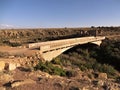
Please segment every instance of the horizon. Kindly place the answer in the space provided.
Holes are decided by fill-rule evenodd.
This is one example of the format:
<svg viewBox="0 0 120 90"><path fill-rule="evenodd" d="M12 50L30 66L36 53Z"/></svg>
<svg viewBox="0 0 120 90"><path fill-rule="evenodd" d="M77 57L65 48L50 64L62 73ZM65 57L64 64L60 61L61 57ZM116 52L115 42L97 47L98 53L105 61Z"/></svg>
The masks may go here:
<svg viewBox="0 0 120 90"><path fill-rule="evenodd" d="M35 29L79 29L82 28L80 29L84 28L82 29L86 28L90 28L94 27L95 28L100 28L98 27L103 28L101 27L106 28L107 27L111 28L111 27L115 28L119 28L120 26L91 26L89 27L16 27L18 28L11 27L7 27L1 28L0 26L0 30L5 30L5 29L9 30L22 29L30 29L28 30Z"/></svg>
<svg viewBox="0 0 120 90"><path fill-rule="evenodd" d="M112 27L120 26L120 17L119 19L120 14L119 9L120 11L120 1L116 0L103 0L99 1L95 0L90 1L84 0L62 0L58 1L54 0L48 1L50 0L35 0L37 1L31 0L19 0L21 1L13 0L1 0L0 3L0 27L9 28L61 28L68 27L66 28L90 27L92 26L97 27L101 26L99 27L105 26L109 27L114 26Z"/></svg>

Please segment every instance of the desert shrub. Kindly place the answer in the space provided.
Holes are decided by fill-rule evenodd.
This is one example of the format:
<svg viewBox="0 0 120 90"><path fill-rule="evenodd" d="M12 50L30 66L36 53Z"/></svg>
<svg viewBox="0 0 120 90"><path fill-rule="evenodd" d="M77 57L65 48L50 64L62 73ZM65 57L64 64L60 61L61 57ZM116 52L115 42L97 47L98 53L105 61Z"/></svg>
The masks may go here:
<svg viewBox="0 0 120 90"><path fill-rule="evenodd" d="M79 64L79 66L78 66L81 71L86 71L87 69L84 64Z"/></svg>
<svg viewBox="0 0 120 90"><path fill-rule="evenodd" d="M118 41L113 40L105 39L102 44L101 43L100 49L97 53L96 51L97 55L97 57L95 57L97 61L98 59L98 62L102 63L111 64L109 65L113 66L118 70L120 70L120 64L119 66L120 62L120 42Z"/></svg>
<svg viewBox="0 0 120 90"><path fill-rule="evenodd" d="M107 64L101 64L96 62L93 66L93 70L106 73L108 76L108 77L115 76L116 72L118 72L114 69L115 68Z"/></svg>
<svg viewBox="0 0 120 90"><path fill-rule="evenodd" d="M54 71L51 73L51 74L63 76L66 76L66 74L64 70L61 68L55 67L51 69Z"/></svg>
<svg viewBox="0 0 120 90"><path fill-rule="evenodd" d="M81 55L85 58L83 59L89 60L90 59L90 55L89 54L88 49L84 49L86 50L81 50Z"/></svg>
<svg viewBox="0 0 120 90"><path fill-rule="evenodd" d="M99 70L100 72L104 72L108 74L109 76L113 75L111 76L115 75L116 71L113 67L107 64L101 65L101 69L100 67Z"/></svg>
<svg viewBox="0 0 120 90"><path fill-rule="evenodd" d="M9 43L10 46L14 47L21 46L21 44L16 42L17 43Z"/></svg>
<svg viewBox="0 0 120 90"><path fill-rule="evenodd" d="M54 65L55 64L62 65L62 62L59 57L55 58L51 61Z"/></svg>
<svg viewBox="0 0 120 90"><path fill-rule="evenodd" d="M71 63L68 56L66 55L62 55L59 57L54 58L51 62L54 64L57 64L61 66L70 66L71 64ZM67 56L67 57L66 58L66 56Z"/></svg>
<svg viewBox="0 0 120 90"><path fill-rule="evenodd" d="M72 86L68 89L71 90L79 90L79 87Z"/></svg>
<svg viewBox="0 0 120 90"><path fill-rule="evenodd" d="M2 42L5 44L13 47L21 46L21 44L16 42L13 42L15 43L8 41L10 40L6 40Z"/></svg>
<svg viewBox="0 0 120 90"><path fill-rule="evenodd" d="M96 73L96 70L98 72L102 72L107 74L109 78L110 77L115 77L116 76L116 72L117 72L114 68L113 66L106 64L101 64L97 62L92 62L94 63L88 62L84 64L80 64L82 65L79 64L79 65L80 70L85 71L89 69L93 69Z"/></svg>
<svg viewBox="0 0 120 90"><path fill-rule="evenodd" d="M26 66L28 67L19 67L18 69L25 72L30 72L34 70L34 68L30 66Z"/></svg>
<svg viewBox="0 0 120 90"><path fill-rule="evenodd" d="M50 70L46 65L44 62L40 61L39 64L38 63L35 67L34 66L35 70L39 70L44 71L49 73L50 71Z"/></svg>
<svg viewBox="0 0 120 90"><path fill-rule="evenodd" d="M67 71L66 72L66 76L69 77L75 77L77 74L78 73L73 70L69 70Z"/></svg>
<svg viewBox="0 0 120 90"><path fill-rule="evenodd" d="M84 68L85 67L88 69L92 69L94 62L87 62L84 64Z"/></svg>
<svg viewBox="0 0 120 90"><path fill-rule="evenodd" d="M116 77L116 82L119 83L120 83L120 76Z"/></svg>
<svg viewBox="0 0 120 90"><path fill-rule="evenodd" d="M85 49L86 48L82 49L78 48L76 53L77 53L76 55L74 51L73 53L74 53L73 55L71 51L70 54L68 58L66 59L70 61L72 65L70 66L75 65L77 66L81 69L79 70L85 71L89 69L93 69L94 71L107 73L107 74L109 77L114 76L115 76L116 72L116 71L113 66L109 65L108 64L103 61L105 60L102 60L100 61L104 63L101 63L97 60L96 59L101 56L99 55L100 53L100 48L98 47L93 47L92 49L93 51L92 52ZM114 49L117 51L118 51L118 49ZM88 58L85 57L86 55L87 57ZM64 59L64 57L61 58ZM103 54L102 52L101 54ZM81 54L78 54L79 53Z"/></svg>
<svg viewBox="0 0 120 90"><path fill-rule="evenodd" d="M65 70L63 70L63 69L53 65L51 62L44 62L40 61L39 64L34 67L36 71L37 70L40 70L46 72L50 74L55 75L65 76L66 74Z"/></svg>

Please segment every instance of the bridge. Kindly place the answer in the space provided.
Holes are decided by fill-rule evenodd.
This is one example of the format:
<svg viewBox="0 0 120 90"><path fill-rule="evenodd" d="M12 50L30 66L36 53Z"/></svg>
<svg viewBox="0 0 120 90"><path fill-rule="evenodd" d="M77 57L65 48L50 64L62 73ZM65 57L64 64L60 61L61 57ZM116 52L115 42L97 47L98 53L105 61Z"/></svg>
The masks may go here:
<svg viewBox="0 0 120 90"><path fill-rule="evenodd" d="M28 44L28 48L35 49L36 49L36 48L40 50L40 53L43 59L47 61L51 61L51 60L67 50L77 45L89 43L93 43L99 45L101 44L102 40L106 39L105 38L104 36L99 36L93 37L95 36L91 36L89 37L85 37L75 38L67 39L59 40L49 41L37 43L34 43Z"/></svg>

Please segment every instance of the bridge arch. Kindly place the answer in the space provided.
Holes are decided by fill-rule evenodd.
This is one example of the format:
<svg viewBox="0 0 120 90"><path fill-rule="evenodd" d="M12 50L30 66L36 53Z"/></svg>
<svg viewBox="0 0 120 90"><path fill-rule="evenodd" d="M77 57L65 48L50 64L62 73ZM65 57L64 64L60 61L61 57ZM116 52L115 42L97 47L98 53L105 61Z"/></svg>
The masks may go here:
<svg viewBox="0 0 120 90"><path fill-rule="evenodd" d="M42 58L46 61L50 61L54 58L55 58L66 51L78 45L84 45L82 44L79 44L75 45L67 47L56 49L45 52L42 52L41 54ZM99 46L102 42L103 41L98 41L96 42L92 42L90 43L95 44ZM85 44L87 44L86 42Z"/></svg>

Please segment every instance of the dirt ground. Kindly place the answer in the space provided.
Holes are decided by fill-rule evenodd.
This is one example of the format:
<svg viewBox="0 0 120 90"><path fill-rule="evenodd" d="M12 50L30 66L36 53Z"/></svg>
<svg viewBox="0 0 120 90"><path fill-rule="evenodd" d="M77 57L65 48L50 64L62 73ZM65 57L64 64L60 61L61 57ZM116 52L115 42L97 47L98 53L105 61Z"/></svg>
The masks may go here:
<svg viewBox="0 0 120 90"><path fill-rule="evenodd" d="M40 50L35 49L37 50L33 49L35 50L31 49L22 47L16 47L4 46L0 46L0 52L5 52L10 54L11 55L18 55L22 54L27 55L25 56L31 55Z"/></svg>

